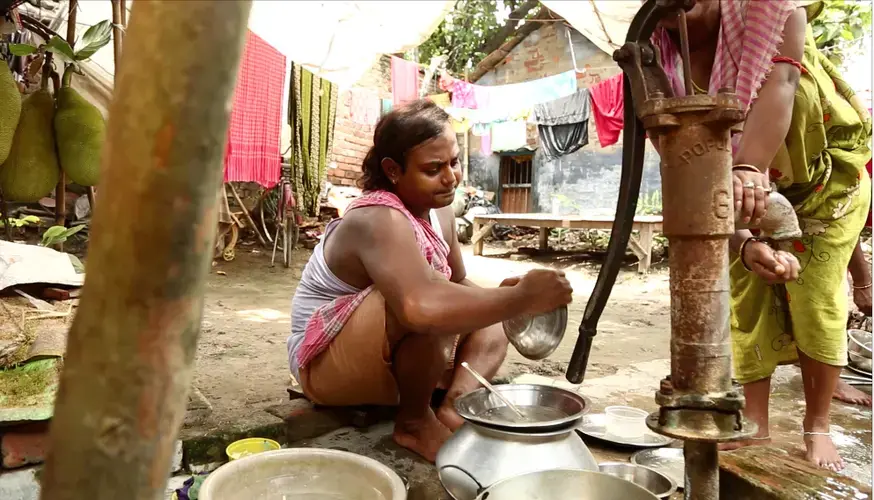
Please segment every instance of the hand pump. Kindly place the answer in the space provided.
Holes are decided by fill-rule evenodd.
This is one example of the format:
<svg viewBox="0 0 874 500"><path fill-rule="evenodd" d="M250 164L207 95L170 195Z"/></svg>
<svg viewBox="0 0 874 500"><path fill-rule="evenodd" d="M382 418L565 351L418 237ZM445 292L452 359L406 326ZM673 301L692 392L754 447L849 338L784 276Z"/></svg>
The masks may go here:
<svg viewBox="0 0 874 500"><path fill-rule="evenodd" d="M631 233L641 180L646 134L658 144L661 157L663 227L670 244L671 346L671 374L662 381L655 399L661 408L646 421L656 433L683 440L686 467L685 498L715 500L719 495L717 443L740 440L754 434L757 428L742 417L744 398L731 385L729 309L729 238L735 230L732 196L732 165L731 130L744 119L743 109L733 89L722 89L715 95L694 95L691 86L688 39L685 13L694 6L696 0L647 0L632 20L625 43L613 56L624 72L625 125L623 135L623 157L618 206L606 259L586 308L567 374L568 381L582 383L597 325L619 270ZM671 15L679 16L681 48L687 95L677 98L659 61L658 49L650 41L659 20Z"/></svg>

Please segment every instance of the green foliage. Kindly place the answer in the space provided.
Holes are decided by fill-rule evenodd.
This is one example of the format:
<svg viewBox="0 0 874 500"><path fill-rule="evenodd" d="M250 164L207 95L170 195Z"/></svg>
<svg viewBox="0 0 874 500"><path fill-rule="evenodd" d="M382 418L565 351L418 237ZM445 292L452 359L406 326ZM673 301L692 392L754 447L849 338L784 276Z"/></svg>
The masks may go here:
<svg viewBox="0 0 874 500"><path fill-rule="evenodd" d="M871 32L872 10L871 3L866 1L852 0L825 0L825 7L821 14L811 22L811 25L817 46L834 63L838 65L842 63L843 58L852 53L858 53L864 48L860 41Z"/></svg>
<svg viewBox="0 0 874 500"><path fill-rule="evenodd" d="M463 74L467 65L474 66L488 54L481 51L486 44L503 26L498 20L499 9L507 13L513 10L519 2L515 0L506 0L500 3L495 0L457 0L453 9L430 37L418 48L419 62L428 64L433 56L446 55L447 59L446 68L451 72L459 75Z"/></svg>
<svg viewBox="0 0 874 500"><path fill-rule="evenodd" d="M660 190L656 190L647 195L645 194L639 197L636 214L638 215L662 215L662 199Z"/></svg>
<svg viewBox="0 0 874 500"><path fill-rule="evenodd" d="M39 217L32 215L28 215L22 218L9 218L8 220L10 227L15 228L21 228L27 226L31 224L38 224L40 221ZM2 219L0 219L0 228L5 227L5 221Z"/></svg>
<svg viewBox="0 0 874 500"><path fill-rule="evenodd" d="M65 242L68 238L87 227L83 224L71 228L67 228L63 226L53 226L47 229L43 234L40 246L49 247Z"/></svg>
<svg viewBox="0 0 874 500"><path fill-rule="evenodd" d="M54 54L63 61L75 67L77 62L86 60L92 56L111 41L112 25L109 20L105 20L87 29L78 44L79 48L75 50L67 41L57 36L53 36L47 43L39 47L27 44L19 44L9 43L8 48L11 54L18 56L24 56L37 53L43 49Z"/></svg>

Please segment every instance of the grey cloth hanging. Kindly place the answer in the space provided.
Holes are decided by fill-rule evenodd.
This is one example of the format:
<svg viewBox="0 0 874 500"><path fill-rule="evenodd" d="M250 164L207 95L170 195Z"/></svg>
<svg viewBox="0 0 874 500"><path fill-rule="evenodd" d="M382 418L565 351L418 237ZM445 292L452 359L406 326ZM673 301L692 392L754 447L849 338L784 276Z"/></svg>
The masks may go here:
<svg viewBox="0 0 874 500"><path fill-rule="evenodd" d="M545 103L534 105L534 112L535 121L537 125L543 151L548 161L574 152L588 144L588 121L590 113L590 97L587 89L580 89L575 94Z"/></svg>

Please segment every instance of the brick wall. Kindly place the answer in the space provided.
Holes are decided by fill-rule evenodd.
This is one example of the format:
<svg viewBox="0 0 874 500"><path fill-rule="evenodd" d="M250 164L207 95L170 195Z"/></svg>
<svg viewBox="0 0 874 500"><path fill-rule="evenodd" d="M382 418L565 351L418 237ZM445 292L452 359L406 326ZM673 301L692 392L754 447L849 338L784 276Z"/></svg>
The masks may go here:
<svg viewBox="0 0 874 500"><path fill-rule="evenodd" d="M564 214L578 211L593 215L614 215L621 168L622 143L605 148L600 146L594 120L590 119L588 126L589 144L576 152L556 160L547 161L539 150L535 151L532 193L533 212ZM576 30L552 21L532 33L509 53L503 61L475 83L482 85L503 85L539 79L575 69L586 70L577 74L578 88L587 88L622 72L611 56L602 51ZM475 184L487 190L500 192L499 177L499 159L497 155L483 155L478 138L471 140L469 176ZM660 189L658 156L647 142L647 147L641 193L647 195ZM555 203L562 198L573 201L573 208Z"/></svg>
<svg viewBox="0 0 874 500"><path fill-rule="evenodd" d="M372 144L374 126L353 122L350 117L350 91L341 92L338 98L338 108L335 126L335 133L331 159L327 174L327 179L331 184L349 186L354 185L361 174L361 166L365 156ZM355 86L370 89L378 93L380 99L391 99L392 95L391 86L391 56L383 55L364 75ZM436 77L429 84L429 94L437 92L436 87ZM423 75L423 71L420 71L420 86Z"/></svg>

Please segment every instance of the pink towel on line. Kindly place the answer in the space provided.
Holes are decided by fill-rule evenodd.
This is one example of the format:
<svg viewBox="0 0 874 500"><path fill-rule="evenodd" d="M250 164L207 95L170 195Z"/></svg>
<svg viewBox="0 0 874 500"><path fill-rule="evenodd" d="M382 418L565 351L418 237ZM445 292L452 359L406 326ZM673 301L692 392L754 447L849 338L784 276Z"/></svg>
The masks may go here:
<svg viewBox="0 0 874 500"><path fill-rule="evenodd" d="M282 102L285 86L286 58L269 44L249 30L236 86L230 120L225 160L224 182L255 182L267 188L275 186L280 181L281 160L280 143L282 120Z"/></svg>
<svg viewBox="0 0 874 500"><path fill-rule="evenodd" d="M418 82L419 68L416 63L392 56L391 59L391 82L392 86L393 102L395 106L399 106L411 101L418 99L418 93L419 89Z"/></svg>
<svg viewBox="0 0 874 500"><path fill-rule="evenodd" d="M611 78L601 82L589 88L592 104L592 114L594 119L598 137L601 147L606 147L616 143L623 128L624 108L623 74L621 73Z"/></svg>

